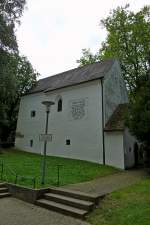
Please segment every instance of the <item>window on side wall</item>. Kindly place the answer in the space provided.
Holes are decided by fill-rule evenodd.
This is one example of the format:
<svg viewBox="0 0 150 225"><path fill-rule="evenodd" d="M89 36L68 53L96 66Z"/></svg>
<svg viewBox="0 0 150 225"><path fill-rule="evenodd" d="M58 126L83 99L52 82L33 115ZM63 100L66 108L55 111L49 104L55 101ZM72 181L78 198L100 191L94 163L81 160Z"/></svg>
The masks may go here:
<svg viewBox="0 0 150 225"><path fill-rule="evenodd" d="M36 112L37 111L33 110L31 112L31 117L35 117L36 116Z"/></svg>
<svg viewBox="0 0 150 225"><path fill-rule="evenodd" d="M60 112L62 111L62 98L58 99L57 111Z"/></svg>
<svg viewBox="0 0 150 225"><path fill-rule="evenodd" d="M66 141L66 145L70 145L71 143L70 144L70 139L67 139Z"/></svg>
<svg viewBox="0 0 150 225"><path fill-rule="evenodd" d="M33 140L31 138L30 143L30 147L33 147Z"/></svg>

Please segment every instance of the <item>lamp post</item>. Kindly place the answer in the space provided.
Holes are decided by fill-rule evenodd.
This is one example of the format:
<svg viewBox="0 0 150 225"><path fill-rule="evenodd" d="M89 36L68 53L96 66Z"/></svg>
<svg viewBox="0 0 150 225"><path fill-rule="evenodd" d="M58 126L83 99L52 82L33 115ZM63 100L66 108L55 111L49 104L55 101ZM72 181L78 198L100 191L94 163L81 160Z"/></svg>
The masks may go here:
<svg viewBox="0 0 150 225"><path fill-rule="evenodd" d="M51 106L55 104L54 102L50 101L43 101L42 104L45 105L46 109L46 122L45 131L45 135L47 135L48 131L48 123L50 110ZM46 163L46 152L47 142L45 139L44 144L44 151L43 156L42 167L42 171L41 184L44 184L45 183L45 179Z"/></svg>

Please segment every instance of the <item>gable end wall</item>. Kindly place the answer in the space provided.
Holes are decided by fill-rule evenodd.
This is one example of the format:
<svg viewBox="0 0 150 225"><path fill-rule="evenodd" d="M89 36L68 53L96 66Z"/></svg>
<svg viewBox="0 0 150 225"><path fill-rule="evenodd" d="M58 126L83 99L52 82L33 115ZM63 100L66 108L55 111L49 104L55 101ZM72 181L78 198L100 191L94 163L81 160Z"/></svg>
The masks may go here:
<svg viewBox="0 0 150 225"><path fill-rule="evenodd" d="M103 86L104 92L104 116L105 124L106 124L112 114L118 105L118 104L122 103L126 103L128 102L128 98L127 91L124 80L122 76L120 66L118 61L116 60L111 69L105 77Z"/></svg>

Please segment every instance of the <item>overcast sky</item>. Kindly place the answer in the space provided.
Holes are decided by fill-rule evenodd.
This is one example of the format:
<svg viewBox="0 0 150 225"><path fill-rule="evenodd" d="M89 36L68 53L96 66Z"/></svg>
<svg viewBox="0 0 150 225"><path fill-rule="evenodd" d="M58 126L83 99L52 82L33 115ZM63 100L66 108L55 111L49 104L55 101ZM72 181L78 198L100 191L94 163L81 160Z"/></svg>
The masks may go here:
<svg viewBox="0 0 150 225"><path fill-rule="evenodd" d="M115 8L118 6L123 6L127 3L130 3L130 8L135 11L137 11L142 7L149 4L149 0L85 0L27 0L27 7L21 20L21 25L18 29L17 33L17 37L21 54L27 56L35 69L41 74L41 78L71 69L78 66L76 60L81 57L82 48L90 48L95 53L99 48L102 41L105 40L106 35L106 31L99 26L100 20L108 15L110 10Z"/></svg>

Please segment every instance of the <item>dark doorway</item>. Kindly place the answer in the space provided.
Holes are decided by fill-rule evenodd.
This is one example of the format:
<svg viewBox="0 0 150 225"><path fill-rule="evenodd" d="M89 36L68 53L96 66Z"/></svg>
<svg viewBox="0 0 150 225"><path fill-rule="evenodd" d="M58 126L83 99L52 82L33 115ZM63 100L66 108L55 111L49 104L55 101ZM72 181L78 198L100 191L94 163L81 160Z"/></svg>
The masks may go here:
<svg viewBox="0 0 150 225"><path fill-rule="evenodd" d="M138 144L136 142L134 145L134 158L135 164L135 168L138 168L139 162L139 156L138 151L139 153L138 149L139 150Z"/></svg>

